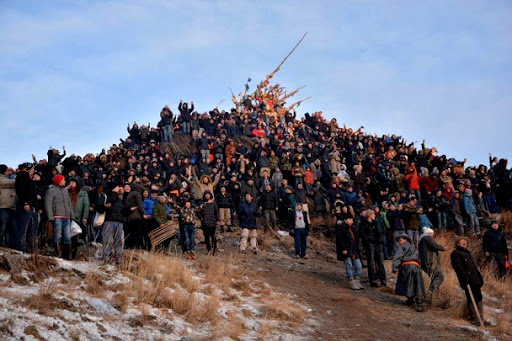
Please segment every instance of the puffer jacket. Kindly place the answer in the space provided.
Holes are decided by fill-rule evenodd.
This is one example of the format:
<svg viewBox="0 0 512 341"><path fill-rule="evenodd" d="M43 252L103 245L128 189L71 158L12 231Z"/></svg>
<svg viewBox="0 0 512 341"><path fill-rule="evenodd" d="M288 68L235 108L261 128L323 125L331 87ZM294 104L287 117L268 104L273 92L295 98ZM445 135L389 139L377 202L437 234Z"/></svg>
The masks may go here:
<svg viewBox="0 0 512 341"><path fill-rule="evenodd" d="M263 210L273 210L277 208L278 206L278 200L277 195L274 191L270 190L272 191L265 191L261 194L260 201L260 206L261 206Z"/></svg>
<svg viewBox="0 0 512 341"><path fill-rule="evenodd" d="M49 221L53 221L55 216L67 217L68 218L73 218L74 214L71 201L68 192L64 187L56 186L51 186L47 191L45 197L45 206L47 215Z"/></svg>
<svg viewBox="0 0 512 341"><path fill-rule="evenodd" d="M15 209L15 196L14 192L15 184L15 179L9 179L1 175L0 176L0 208L6 208Z"/></svg>
<svg viewBox="0 0 512 341"><path fill-rule="evenodd" d="M207 202L206 202L202 205L201 206L201 214L202 220L201 218L202 226L205 227L212 227L216 226L216 222L220 221L219 211L217 203L215 201L211 203Z"/></svg>

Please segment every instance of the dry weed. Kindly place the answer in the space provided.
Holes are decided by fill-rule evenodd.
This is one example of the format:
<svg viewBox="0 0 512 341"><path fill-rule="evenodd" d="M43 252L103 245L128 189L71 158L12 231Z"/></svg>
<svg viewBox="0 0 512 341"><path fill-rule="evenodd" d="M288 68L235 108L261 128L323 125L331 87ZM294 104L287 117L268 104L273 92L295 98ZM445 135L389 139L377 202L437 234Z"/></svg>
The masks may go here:
<svg viewBox="0 0 512 341"><path fill-rule="evenodd" d="M292 302L285 297L275 296L268 298L266 298L262 305L262 314L265 320L270 319L275 319L283 321L287 321L297 323L301 323L304 321L306 310L300 306Z"/></svg>

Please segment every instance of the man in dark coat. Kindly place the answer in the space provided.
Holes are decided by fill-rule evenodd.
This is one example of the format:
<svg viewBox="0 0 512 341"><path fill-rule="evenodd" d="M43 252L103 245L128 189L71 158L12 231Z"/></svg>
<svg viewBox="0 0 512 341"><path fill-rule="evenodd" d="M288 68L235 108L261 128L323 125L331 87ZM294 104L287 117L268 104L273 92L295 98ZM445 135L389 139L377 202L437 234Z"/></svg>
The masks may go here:
<svg viewBox="0 0 512 341"><path fill-rule="evenodd" d="M375 271L375 265L377 265L378 271L377 275L381 282L381 286L387 286L386 273L384 266L383 243L382 235L379 230L377 225L375 213L372 209L363 211L361 216L360 233L366 252L368 264L368 275L370 286L377 287Z"/></svg>
<svg viewBox="0 0 512 341"><path fill-rule="evenodd" d="M10 243L12 243L12 247L17 250L31 252L35 251L36 239L38 223L38 213L36 188L32 178L34 171L34 165L30 163L25 163L20 165L19 165L15 183L15 187L17 198L16 211L15 216L16 228L14 237ZM23 238L26 234L26 246L25 248Z"/></svg>
<svg viewBox="0 0 512 341"><path fill-rule="evenodd" d="M346 270L346 274L350 284L350 288L354 290L360 290L365 288L360 283L360 279L362 268L361 258L359 248L359 240L358 231L352 227L354 227L354 218L350 215L343 215L343 213L336 218L336 243L337 259L344 262Z"/></svg>
<svg viewBox="0 0 512 341"><path fill-rule="evenodd" d="M483 239L483 251L486 257L489 264L496 262L498 271L497 274L499 278L504 278L506 274L506 269L505 264L508 260L508 251L507 244L505 236L501 230L497 221L491 221L491 228L485 232Z"/></svg>
<svg viewBox="0 0 512 341"><path fill-rule="evenodd" d="M262 210L264 214L265 230L272 226L275 232L277 229L277 222L276 211L278 211L278 206L279 204L277 195L275 191L273 191L271 185L266 185L265 188L260 197L260 202L259 207L260 211Z"/></svg>
<svg viewBox="0 0 512 341"><path fill-rule="evenodd" d="M458 237L455 241L455 249L451 254L451 264L466 295L468 308L469 310L471 323L475 325L480 325L471 297L470 290L472 293L481 317L484 319L483 314L482 294L481 289L484 283L483 277L470 250L467 249L467 240L463 237Z"/></svg>
<svg viewBox="0 0 512 341"><path fill-rule="evenodd" d="M429 304L432 298L432 294L437 291L444 280L444 275L440 265L440 260L438 252L447 250L444 246L438 244L434 239L434 231L426 226L422 231L422 235L420 236L419 251L422 269L428 274L431 280L429 288L426 296L426 300Z"/></svg>
<svg viewBox="0 0 512 341"><path fill-rule="evenodd" d="M239 205L239 213L242 230L241 242L240 243L240 251L244 253L247 247L247 241L250 237L250 244L253 249L253 253L257 253L257 222L256 217L260 216L261 214L256 203L253 202L253 197L248 192L245 196L245 201Z"/></svg>
<svg viewBox="0 0 512 341"><path fill-rule="evenodd" d="M208 253L212 252L214 256L217 248L216 239L216 226L220 224L220 218L219 209L217 203L214 201L212 193L208 190L206 190L203 195L203 203L201 206L201 225L204 235L207 249Z"/></svg>

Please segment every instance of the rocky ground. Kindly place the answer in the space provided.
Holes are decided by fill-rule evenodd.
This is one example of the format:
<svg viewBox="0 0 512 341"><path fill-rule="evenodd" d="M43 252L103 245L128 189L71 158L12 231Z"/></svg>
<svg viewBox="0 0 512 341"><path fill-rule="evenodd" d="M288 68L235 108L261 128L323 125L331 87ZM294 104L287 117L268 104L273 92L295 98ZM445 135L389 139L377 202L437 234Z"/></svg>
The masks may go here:
<svg viewBox="0 0 512 341"><path fill-rule="evenodd" d="M394 295L394 277L389 278L387 287L371 288L365 283L366 290L357 291L349 290L342 263L336 261L333 243L323 237L309 239L309 259L294 259L292 249L292 238L283 233L279 238L268 235L260 239L261 251L256 254L238 252L238 232L220 234L219 251L215 257L207 256L204 245L197 245L197 261L186 261L178 254L156 255L126 252L123 266L118 268L110 264L103 264L92 255L88 261L70 262L48 257L26 255L0 248L0 339L5 340L209 340L394 340L400 339L419 340L505 340L509 337L490 328L477 329L466 321L454 318L450 310L430 309L421 314L404 305L404 298ZM390 261L385 261L389 273Z"/></svg>

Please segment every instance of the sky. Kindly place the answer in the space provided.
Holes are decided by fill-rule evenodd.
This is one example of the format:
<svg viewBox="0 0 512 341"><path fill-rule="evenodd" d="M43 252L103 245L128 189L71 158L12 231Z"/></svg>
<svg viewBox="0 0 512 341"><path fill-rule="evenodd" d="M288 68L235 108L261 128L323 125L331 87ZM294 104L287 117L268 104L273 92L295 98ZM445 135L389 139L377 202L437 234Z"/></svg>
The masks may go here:
<svg viewBox="0 0 512 341"><path fill-rule="evenodd" d="M126 137L127 123L157 124L161 108L167 103L175 113L180 99L194 102L198 112L230 108L230 86L238 94L249 76L254 85L274 69L306 31L306 38L273 79L290 90L306 85L296 98L313 97L297 108L298 115L321 110L328 119L334 118L352 128L363 126L368 133L400 135L417 146L425 139L428 147L436 146L440 153L459 160L467 158L470 165L488 164L488 153L510 159L512 154L508 144L512 119L512 1L374 1L370 0L308 1L192 1L136 0L97 1L89 0L19 1L1 0L0 9L0 162L12 166L31 160L31 154L44 158L49 147L66 148L68 154L96 153Z"/></svg>

